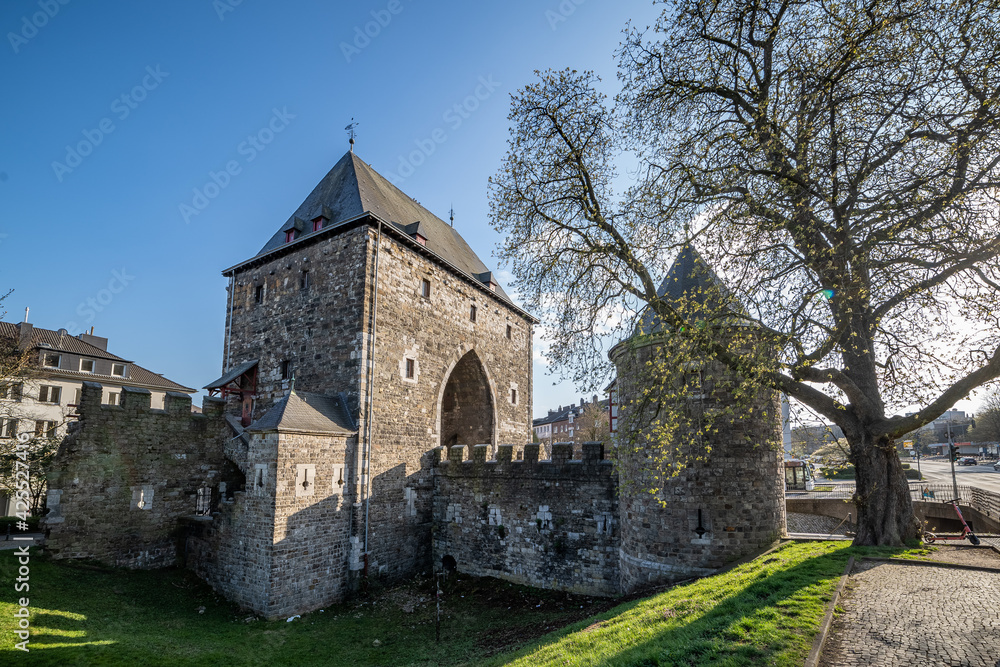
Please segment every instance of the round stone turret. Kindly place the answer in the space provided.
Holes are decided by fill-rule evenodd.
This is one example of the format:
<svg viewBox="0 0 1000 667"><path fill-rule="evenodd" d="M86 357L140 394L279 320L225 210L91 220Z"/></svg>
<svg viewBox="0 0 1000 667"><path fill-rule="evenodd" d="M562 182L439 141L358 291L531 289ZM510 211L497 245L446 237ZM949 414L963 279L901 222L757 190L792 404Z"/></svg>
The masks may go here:
<svg viewBox="0 0 1000 667"><path fill-rule="evenodd" d="M633 336L614 347L609 354L617 369L616 391L620 408L617 456L620 471L621 589L626 592L660 583L708 574L739 558L764 550L785 533L785 506L781 446L781 412L778 392L760 389L734 397L741 382L731 370L718 361L676 353L688 341L650 310L644 313ZM718 315L719 309L732 308L723 286L690 244L684 248L661 285L659 295L692 316L688 321L735 348L746 347L754 332L746 327L733 328L737 318L723 318L721 325L713 325L708 311ZM696 309L704 308L706 320L698 320Z"/></svg>

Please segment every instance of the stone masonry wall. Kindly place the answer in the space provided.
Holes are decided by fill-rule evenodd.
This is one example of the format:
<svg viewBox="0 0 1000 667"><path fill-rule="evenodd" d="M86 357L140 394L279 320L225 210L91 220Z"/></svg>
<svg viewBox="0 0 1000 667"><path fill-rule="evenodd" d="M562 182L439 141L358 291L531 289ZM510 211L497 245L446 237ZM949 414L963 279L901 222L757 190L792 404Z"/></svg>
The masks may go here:
<svg viewBox="0 0 1000 667"><path fill-rule="evenodd" d="M378 259L378 303L372 391L371 458L372 490L369 506L369 573L396 579L431 567L431 450L442 444L445 410L465 417L449 423L468 438L483 437L480 441L460 444L497 444L530 440L532 371L531 362L532 322L503 302L383 232ZM430 282L430 296L422 295L422 280ZM412 361L414 378L407 378L407 360ZM371 230L373 249L377 233ZM359 419L364 434L364 413Z"/></svg>
<svg viewBox="0 0 1000 667"><path fill-rule="evenodd" d="M290 380L281 378L282 362L289 361L295 376L295 386L298 390L322 393L346 392L353 411L358 408L366 279L368 238L362 226L328 236L316 242L293 245L288 254L274 257L259 265L238 270L235 274L231 319L228 314L230 368L253 359L260 359L257 397L254 418L261 416L275 400L287 392ZM261 302L257 302L257 287L263 287ZM303 272L308 272L308 286L303 287Z"/></svg>
<svg viewBox="0 0 1000 667"><path fill-rule="evenodd" d="M658 583L707 574L739 558L768 547L785 533L784 480L780 444L780 404L776 392L762 392L752 405L743 407L737 419L716 423L717 429L706 442L684 441L677 444L686 465L673 477L652 463L662 456L643 431L633 446L619 448L622 476L620 504L622 592L628 592ZM657 352L658 344L635 345L627 343L613 353L618 372L617 385L621 402L622 424L632 417L630 411L639 409L628 398L642 396L642 387L663 380L647 377L647 363ZM713 388L696 409L713 409L732 404L732 398ZM706 377L725 372L716 364L707 366Z"/></svg>
<svg viewBox="0 0 1000 667"><path fill-rule="evenodd" d="M269 439L277 436L275 503L273 550L270 571L270 600L264 615L278 617L310 611L342 600L347 593L353 495L344 475L346 463L354 458L356 437L279 433L266 435Z"/></svg>
<svg viewBox="0 0 1000 667"><path fill-rule="evenodd" d="M101 405L102 385L84 383L79 410L82 419L61 444L53 464L54 473L48 493L48 511L44 525L48 536L46 549L55 559L86 558L128 568L152 568L175 564L183 544L182 517L195 514L198 488L215 487L221 478L223 466L222 432L225 428L221 401L205 398L202 415L192 415L190 395L167 393L164 410L150 410L150 391L125 387L120 406Z"/></svg>
<svg viewBox="0 0 1000 667"><path fill-rule="evenodd" d="M618 591L619 533L617 523L617 476L610 461L604 460L602 443L583 443L581 459L573 459L573 443L556 443L551 461L538 461L539 444L526 445L523 461L512 460L513 446L500 445L497 460L487 460L487 446L474 446L471 460L464 459L467 448L459 445L448 450L448 458L435 465L434 558L439 564L451 557L458 571L478 576L491 576L527 585L594 595L615 595ZM443 449L435 450L435 459L442 457Z"/></svg>

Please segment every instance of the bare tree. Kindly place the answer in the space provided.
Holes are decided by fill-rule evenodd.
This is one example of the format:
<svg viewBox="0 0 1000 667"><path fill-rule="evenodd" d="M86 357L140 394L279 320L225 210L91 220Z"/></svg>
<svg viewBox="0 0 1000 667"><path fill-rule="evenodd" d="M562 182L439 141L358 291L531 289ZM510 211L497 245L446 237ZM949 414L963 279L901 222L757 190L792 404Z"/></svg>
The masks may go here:
<svg viewBox="0 0 1000 667"><path fill-rule="evenodd" d="M593 334L616 322L623 304L634 314L647 307L678 335L697 331L705 316L692 317L657 295L656 276L680 243L693 241L728 285L739 305L694 340L701 352L766 386L780 390L843 429L857 473L858 544L899 544L918 533L908 489L893 441L934 419L977 386L1000 376L1000 282L997 195L1000 154L1000 17L997 3L878 0L669 0L657 25L647 33L629 29L618 57L622 89L613 107L597 89L602 84L590 73L548 72L512 98L510 150L491 184L492 222L506 239L500 248L528 305L549 319L552 361L583 388L596 386L610 375L604 339ZM723 332L736 319L777 355L773 365L744 362L746 339L737 350ZM633 183L619 195L616 165L626 150L639 161ZM892 414L907 405L922 406L907 417Z"/></svg>
<svg viewBox="0 0 1000 667"><path fill-rule="evenodd" d="M975 419L975 427L969 430L967 434L974 442L1000 442L1000 393L992 393L982 401Z"/></svg>
<svg viewBox="0 0 1000 667"><path fill-rule="evenodd" d="M579 442L607 442L610 436L609 425L609 412L600 402L592 402L585 405L582 413L575 420L575 426L574 441Z"/></svg>
<svg viewBox="0 0 1000 667"><path fill-rule="evenodd" d="M20 345L20 341L15 339L0 339L0 491L16 497L18 490L25 490L32 514L40 513L46 485L46 474L57 445L54 439L44 436L36 438L33 432L35 421L23 411L21 400L25 381L37 377L38 369L32 347ZM27 488L23 489L24 472L27 472ZM0 305L10 293L0 295ZM17 445L23 440L27 440L27 447ZM0 319L6 313L0 312Z"/></svg>

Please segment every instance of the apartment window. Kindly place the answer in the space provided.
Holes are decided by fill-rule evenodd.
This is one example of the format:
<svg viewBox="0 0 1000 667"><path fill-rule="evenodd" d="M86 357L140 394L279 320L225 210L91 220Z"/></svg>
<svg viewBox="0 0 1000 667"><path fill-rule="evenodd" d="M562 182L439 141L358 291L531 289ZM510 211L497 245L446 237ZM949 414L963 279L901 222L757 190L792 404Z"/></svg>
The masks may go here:
<svg viewBox="0 0 1000 667"><path fill-rule="evenodd" d="M125 364L112 364L112 375L120 377L125 377L126 373L126 368Z"/></svg>
<svg viewBox="0 0 1000 667"><path fill-rule="evenodd" d="M0 385L0 399L10 400L20 402L21 400L23 389L23 383L14 383L12 384L8 384Z"/></svg>
<svg viewBox="0 0 1000 667"><path fill-rule="evenodd" d="M55 353L43 353L42 363L43 367L48 368L59 368L60 364L60 355Z"/></svg>
<svg viewBox="0 0 1000 667"><path fill-rule="evenodd" d="M0 420L0 438L12 438L17 437L17 430L18 420L9 418Z"/></svg>
<svg viewBox="0 0 1000 667"><path fill-rule="evenodd" d="M281 362L281 379L286 380L291 378L293 371L292 362L289 360L285 360Z"/></svg>
<svg viewBox="0 0 1000 667"><path fill-rule="evenodd" d="M475 305L471 305L470 310L470 321L475 322L476 322L477 318L477 306Z"/></svg>
<svg viewBox="0 0 1000 667"><path fill-rule="evenodd" d="M415 379L415 360L407 358L405 361L405 377L408 379Z"/></svg>
<svg viewBox="0 0 1000 667"><path fill-rule="evenodd" d="M88 373L94 373L95 364L94 360L85 359L81 359L80 364L80 371Z"/></svg>
<svg viewBox="0 0 1000 667"><path fill-rule="evenodd" d="M256 286L255 291L255 303L260 304L264 302L265 292L265 288L263 284Z"/></svg>
<svg viewBox="0 0 1000 667"><path fill-rule="evenodd" d="M300 290L308 290L310 286L310 274L308 270L303 270L300 275Z"/></svg>
<svg viewBox="0 0 1000 667"><path fill-rule="evenodd" d="M81 402L82 398L82 389L78 387L75 391L75 397L74 404L78 406Z"/></svg>
<svg viewBox="0 0 1000 667"><path fill-rule="evenodd" d="M425 298L429 298L431 293L431 285L430 280L426 279L422 279L421 284L421 296Z"/></svg>
<svg viewBox="0 0 1000 667"><path fill-rule="evenodd" d="M506 338L508 339L512 339L512 327L510 324L506 325Z"/></svg>
<svg viewBox="0 0 1000 667"><path fill-rule="evenodd" d="M55 435L55 431L57 426L57 422L45 420L35 420L35 428L34 435L37 437L51 437Z"/></svg>
<svg viewBox="0 0 1000 667"><path fill-rule="evenodd" d="M112 406L116 406L120 405L120 392L110 392L109 395L107 404Z"/></svg>
<svg viewBox="0 0 1000 667"><path fill-rule="evenodd" d="M38 402L59 404L61 395L61 388L57 386L52 386L42 385L39 389L39 393Z"/></svg>

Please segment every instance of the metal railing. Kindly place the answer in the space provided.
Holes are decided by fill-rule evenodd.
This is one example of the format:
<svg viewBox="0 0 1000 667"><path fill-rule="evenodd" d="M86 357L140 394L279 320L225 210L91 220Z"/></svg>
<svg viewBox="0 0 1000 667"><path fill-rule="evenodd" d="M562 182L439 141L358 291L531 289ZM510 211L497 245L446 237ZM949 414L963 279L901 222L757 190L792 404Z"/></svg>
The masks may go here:
<svg viewBox="0 0 1000 667"><path fill-rule="evenodd" d="M968 506L991 518L1000 519L1000 493L966 485L959 485L958 490L961 504ZM910 484L910 493L912 501L946 502L954 497L954 491L951 483L924 483L913 481ZM832 491L809 495L816 497L852 499L856 488L854 484L835 484ZM828 485L821 482L818 486Z"/></svg>

